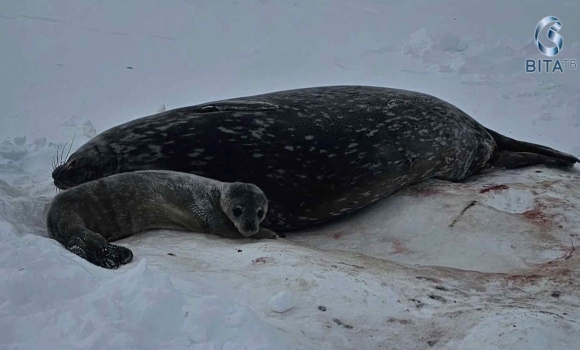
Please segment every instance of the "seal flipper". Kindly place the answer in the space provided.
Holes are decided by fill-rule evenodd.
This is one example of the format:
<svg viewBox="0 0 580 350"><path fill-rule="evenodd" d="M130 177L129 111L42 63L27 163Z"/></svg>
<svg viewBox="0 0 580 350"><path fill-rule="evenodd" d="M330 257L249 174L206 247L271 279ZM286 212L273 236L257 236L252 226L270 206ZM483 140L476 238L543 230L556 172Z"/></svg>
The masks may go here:
<svg viewBox="0 0 580 350"><path fill-rule="evenodd" d="M83 230L83 232L71 235L71 237L65 246L68 250L94 264L101 267L111 269L116 269L122 264L127 264L132 260L133 254L130 250L124 247L110 244L100 235L88 230Z"/></svg>
<svg viewBox="0 0 580 350"><path fill-rule="evenodd" d="M558 151L549 147L517 140L504 136L492 130L485 128L497 144L498 148L490 160L490 165L499 167L514 168L542 164L552 164L560 166L569 166L580 161L577 157L563 152Z"/></svg>
<svg viewBox="0 0 580 350"><path fill-rule="evenodd" d="M535 153L523 152L500 151L493 155L489 162L492 167L510 169L543 164L559 166L573 166L574 163L558 158Z"/></svg>

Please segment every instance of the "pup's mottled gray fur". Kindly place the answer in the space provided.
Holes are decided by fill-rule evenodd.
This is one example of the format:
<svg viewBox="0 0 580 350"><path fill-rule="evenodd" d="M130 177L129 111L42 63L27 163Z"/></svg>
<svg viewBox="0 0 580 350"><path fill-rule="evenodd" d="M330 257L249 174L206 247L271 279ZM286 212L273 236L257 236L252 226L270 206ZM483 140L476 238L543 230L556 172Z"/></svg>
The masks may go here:
<svg viewBox="0 0 580 350"><path fill-rule="evenodd" d="M268 202L263 192L255 185L244 183L225 183L191 174L168 171L138 171L119 174L83 184L65 191L55 197L48 212L47 225L49 234L72 252L97 265L107 268L116 268L131 261L133 254L129 249L107 243L145 230L160 229L182 230L216 234L223 237L232 238L250 237L255 238L278 238L274 232L259 226L264 219L268 209Z"/></svg>

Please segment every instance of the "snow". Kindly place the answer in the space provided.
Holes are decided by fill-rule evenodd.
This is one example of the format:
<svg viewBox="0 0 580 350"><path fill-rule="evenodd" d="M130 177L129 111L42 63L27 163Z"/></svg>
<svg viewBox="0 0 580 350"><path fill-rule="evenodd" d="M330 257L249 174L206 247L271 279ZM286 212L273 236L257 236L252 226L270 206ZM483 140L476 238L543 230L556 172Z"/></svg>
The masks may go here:
<svg viewBox="0 0 580 350"><path fill-rule="evenodd" d="M153 349L168 348L177 349L200 348L204 346L240 348L244 346L257 349L295 349L299 347L288 336L261 320L247 308L210 296L186 296L178 292L167 276L148 270L146 259L141 260L121 273L107 273L85 263L74 255L65 253L54 241L26 235L17 244L0 240L0 293L2 320L0 324L0 338L7 349L61 349L66 348L101 349Z"/></svg>
<svg viewBox="0 0 580 350"><path fill-rule="evenodd" d="M294 302L291 294L287 291L281 291L275 295L270 298L269 302L269 306L272 311L280 313L284 313L294 307Z"/></svg>
<svg viewBox="0 0 580 350"><path fill-rule="evenodd" d="M149 114L193 104L284 89L335 84L360 84L395 87L431 93L458 106L484 125L512 137L544 144L580 156L580 69L551 74L524 73L525 59L544 59L533 43L533 31L539 19L552 14L562 19L563 50L559 59L580 58L580 5L575 1L559 1L546 8L544 0L527 1L525 12L519 4L500 1L373 1L321 0L288 2L258 1L137 1L115 2L59 0L48 2L25 0L0 4L0 37L2 76L0 143L0 349L16 349L494 349L580 349L580 295L578 245L580 230L580 171L538 167L484 174L459 183L430 180L405 190L343 220L267 242L227 240L207 235L165 231L147 232L118 242L134 251L135 261L113 272L93 266L46 237L44 214L54 193L50 177L51 163L57 153L72 151L106 128Z"/></svg>

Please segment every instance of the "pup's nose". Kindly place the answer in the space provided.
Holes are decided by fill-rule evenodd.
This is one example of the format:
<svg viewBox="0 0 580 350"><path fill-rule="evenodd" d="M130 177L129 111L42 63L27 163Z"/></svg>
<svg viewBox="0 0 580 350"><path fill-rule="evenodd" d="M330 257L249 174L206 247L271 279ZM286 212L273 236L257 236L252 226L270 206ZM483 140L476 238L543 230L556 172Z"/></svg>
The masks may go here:
<svg viewBox="0 0 580 350"><path fill-rule="evenodd" d="M245 225L247 229L247 230L252 231L256 230L256 222L254 221L247 221L246 220Z"/></svg>

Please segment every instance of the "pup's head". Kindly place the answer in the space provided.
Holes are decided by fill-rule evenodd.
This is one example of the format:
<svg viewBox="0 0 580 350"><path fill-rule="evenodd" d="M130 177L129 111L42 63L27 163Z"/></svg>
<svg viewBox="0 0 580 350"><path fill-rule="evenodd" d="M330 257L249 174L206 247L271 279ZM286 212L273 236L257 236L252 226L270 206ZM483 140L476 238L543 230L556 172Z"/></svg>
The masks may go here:
<svg viewBox="0 0 580 350"><path fill-rule="evenodd" d="M264 193L256 186L252 184L240 183L229 183L222 192L221 201L221 206L222 210L228 217L241 234L245 237L249 237L257 233L259 229L259 225L265 218L268 208L268 202Z"/></svg>

